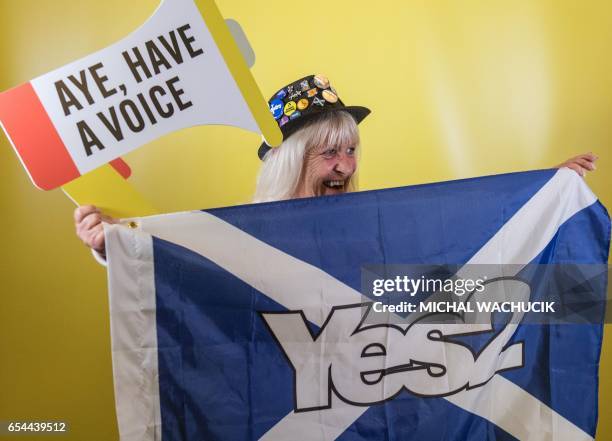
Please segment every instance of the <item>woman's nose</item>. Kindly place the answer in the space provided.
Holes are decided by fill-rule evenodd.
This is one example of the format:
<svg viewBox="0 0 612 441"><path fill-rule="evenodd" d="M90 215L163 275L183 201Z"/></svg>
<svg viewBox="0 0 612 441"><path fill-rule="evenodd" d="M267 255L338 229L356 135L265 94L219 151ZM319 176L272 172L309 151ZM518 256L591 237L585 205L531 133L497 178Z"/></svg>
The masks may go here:
<svg viewBox="0 0 612 441"><path fill-rule="evenodd" d="M354 163L354 159L346 156L341 156L337 161L333 170L340 174L346 176L352 175L355 169Z"/></svg>

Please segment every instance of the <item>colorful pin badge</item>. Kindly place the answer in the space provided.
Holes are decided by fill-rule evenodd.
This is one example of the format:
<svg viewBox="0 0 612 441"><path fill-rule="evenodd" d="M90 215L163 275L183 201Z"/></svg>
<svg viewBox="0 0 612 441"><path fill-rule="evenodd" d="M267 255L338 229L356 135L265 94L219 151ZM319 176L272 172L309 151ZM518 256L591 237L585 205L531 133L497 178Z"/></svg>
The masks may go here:
<svg viewBox="0 0 612 441"><path fill-rule="evenodd" d="M325 101L317 97L314 97L313 101L313 105L318 105L322 107L324 106L325 102Z"/></svg>
<svg viewBox="0 0 612 441"><path fill-rule="evenodd" d="M330 103L336 103L338 100L338 98L336 94L335 94L330 90L324 90L322 93L323 98Z"/></svg>
<svg viewBox="0 0 612 441"><path fill-rule="evenodd" d="M277 120L282 116L283 112L283 101L280 99L274 99L270 104L270 111L273 115L273 117Z"/></svg>
<svg viewBox="0 0 612 441"><path fill-rule="evenodd" d="M321 89L325 89L329 88L330 84L328 78L323 75L316 75L313 80L315 85Z"/></svg>
<svg viewBox="0 0 612 441"><path fill-rule="evenodd" d="M284 114L288 116L289 116L296 111L297 107L296 103L294 101L290 101L286 103L284 107Z"/></svg>

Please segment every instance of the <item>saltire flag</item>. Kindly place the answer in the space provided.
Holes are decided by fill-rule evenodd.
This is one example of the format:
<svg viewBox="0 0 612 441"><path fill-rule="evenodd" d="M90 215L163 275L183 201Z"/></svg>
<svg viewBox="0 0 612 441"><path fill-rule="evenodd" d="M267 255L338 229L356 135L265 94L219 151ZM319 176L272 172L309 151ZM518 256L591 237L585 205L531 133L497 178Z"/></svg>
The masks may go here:
<svg viewBox="0 0 612 441"><path fill-rule="evenodd" d="M446 328L421 336L416 326L404 332L362 324L361 267L366 264L428 263L443 264L607 264L611 225L605 209L576 173L565 169L527 172L392 189L182 213L134 219L130 229L123 225L107 226L113 367L119 432L122 440L572 440L593 440L597 423L598 373L603 324L509 324L501 331L474 326L458 335L445 335ZM484 350L503 338L495 353ZM384 344L363 346L382 337Z"/></svg>

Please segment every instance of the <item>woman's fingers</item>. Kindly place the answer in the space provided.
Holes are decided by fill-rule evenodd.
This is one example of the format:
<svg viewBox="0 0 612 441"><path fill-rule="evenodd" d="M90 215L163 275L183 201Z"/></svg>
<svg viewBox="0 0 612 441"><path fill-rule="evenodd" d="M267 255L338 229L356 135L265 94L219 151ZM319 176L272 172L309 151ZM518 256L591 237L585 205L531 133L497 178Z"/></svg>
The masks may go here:
<svg viewBox="0 0 612 441"><path fill-rule="evenodd" d="M567 167L577 172L580 176L584 177L588 171L592 171L596 169L595 163L598 159L597 155L596 155L591 152L582 154L568 160L558 166L559 167Z"/></svg>
<svg viewBox="0 0 612 441"><path fill-rule="evenodd" d="M593 170L596 168L594 162L594 161L588 159L583 157L579 157L575 158L574 162L578 164L582 167L588 170Z"/></svg>
<svg viewBox="0 0 612 441"><path fill-rule="evenodd" d="M74 213L74 217L75 223L79 223L87 216L93 213L99 212L98 208L92 205L83 205L85 206L80 206L75 209Z"/></svg>
<svg viewBox="0 0 612 441"><path fill-rule="evenodd" d="M89 246L95 250L101 252L103 252L105 248L105 242L104 231L101 223L93 232Z"/></svg>
<svg viewBox="0 0 612 441"><path fill-rule="evenodd" d="M99 252L104 253L105 248L103 223L116 224L118 220L101 212L98 208L92 205L85 205L77 208L74 212L74 219L76 226L76 234L83 243L93 249Z"/></svg>
<svg viewBox="0 0 612 441"><path fill-rule="evenodd" d="M586 173L586 170L582 167L576 163L569 163L564 166L573 170L577 173L582 177L584 177Z"/></svg>

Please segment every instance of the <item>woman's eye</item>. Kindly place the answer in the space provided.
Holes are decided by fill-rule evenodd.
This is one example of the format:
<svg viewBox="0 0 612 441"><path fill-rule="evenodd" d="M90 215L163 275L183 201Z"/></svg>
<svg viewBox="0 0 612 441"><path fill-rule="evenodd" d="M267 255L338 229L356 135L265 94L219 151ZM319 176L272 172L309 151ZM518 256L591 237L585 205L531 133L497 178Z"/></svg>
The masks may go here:
<svg viewBox="0 0 612 441"><path fill-rule="evenodd" d="M336 149L329 149L323 152L324 156L328 157L332 157L336 155L337 151Z"/></svg>
<svg viewBox="0 0 612 441"><path fill-rule="evenodd" d="M354 155L356 149L353 147L347 149L347 155L351 155L350 156Z"/></svg>

